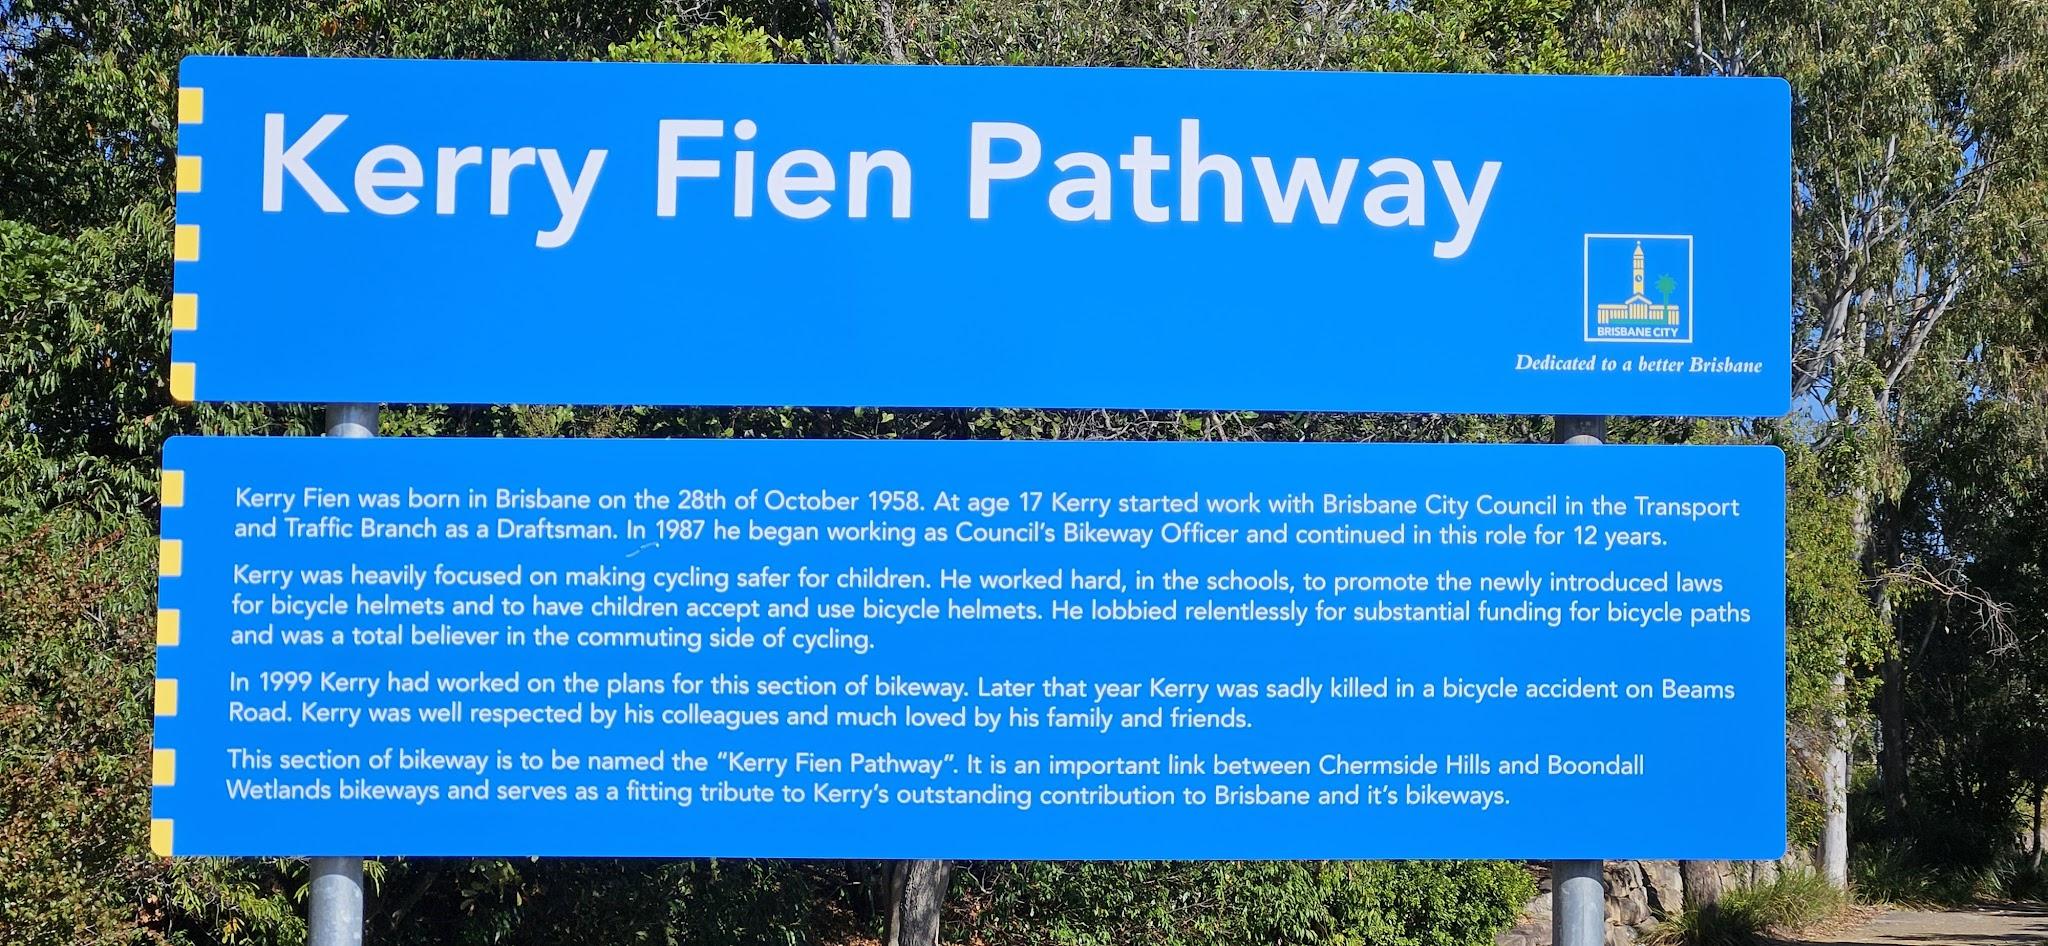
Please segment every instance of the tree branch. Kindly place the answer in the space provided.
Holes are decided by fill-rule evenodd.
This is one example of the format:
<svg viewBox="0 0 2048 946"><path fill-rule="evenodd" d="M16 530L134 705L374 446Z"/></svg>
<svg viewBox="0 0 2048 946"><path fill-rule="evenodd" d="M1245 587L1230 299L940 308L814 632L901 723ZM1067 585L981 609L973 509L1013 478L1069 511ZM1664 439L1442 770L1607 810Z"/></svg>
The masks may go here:
<svg viewBox="0 0 2048 946"><path fill-rule="evenodd" d="M1917 559L1880 573L1870 580L1873 584L1897 581L1931 590L1949 602L1960 602L1969 606L1977 616L1977 632L1986 636L1992 654L2008 652L2018 647L2018 639L2008 620L2013 606L1996 600L1986 593L1972 587L1958 563L1950 563L1944 574L1938 576Z"/></svg>
<svg viewBox="0 0 2048 946"><path fill-rule="evenodd" d="M898 32L895 6L893 0L876 0L877 12L881 25L885 47L895 63L908 63L904 45Z"/></svg>

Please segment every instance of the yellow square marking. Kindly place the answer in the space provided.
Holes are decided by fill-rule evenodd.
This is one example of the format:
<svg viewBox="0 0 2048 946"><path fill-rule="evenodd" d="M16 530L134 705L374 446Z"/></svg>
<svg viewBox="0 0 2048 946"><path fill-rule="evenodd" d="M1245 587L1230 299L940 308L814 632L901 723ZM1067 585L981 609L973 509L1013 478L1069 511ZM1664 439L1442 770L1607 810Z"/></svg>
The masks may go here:
<svg viewBox="0 0 2048 946"><path fill-rule="evenodd" d="M173 330L193 330L197 328L198 308L197 295L188 293L174 293L171 311L171 326Z"/></svg>
<svg viewBox="0 0 2048 946"><path fill-rule="evenodd" d="M176 162L176 190L181 193L191 193L201 191L202 182L202 163L200 157L179 155Z"/></svg>
<svg viewBox="0 0 2048 946"><path fill-rule="evenodd" d="M157 615L157 646L176 646L180 643L181 623L181 615L178 609L160 609Z"/></svg>
<svg viewBox="0 0 2048 946"><path fill-rule="evenodd" d="M201 124L204 117L204 96L202 88L179 88L178 93L177 109L179 124Z"/></svg>
<svg viewBox="0 0 2048 946"><path fill-rule="evenodd" d="M180 402L188 403L195 400L196 364L188 362L173 362L170 366L169 392L173 399Z"/></svg>
<svg viewBox="0 0 2048 946"><path fill-rule="evenodd" d="M160 544L160 562L159 573L160 577L179 577L182 573L182 541L174 539L161 539Z"/></svg>
<svg viewBox="0 0 2048 946"><path fill-rule="evenodd" d="M165 508L181 507L184 502L185 475L182 470L162 470L161 491L161 506Z"/></svg>
<svg viewBox="0 0 2048 946"><path fill-rule="evenodd" d="M193 262L199 260L200 250L200 231L198 225L188 224L177 224L174 231L174 262Z"/></svg>
<svg viewBox="0 0 2048 946"><path fill-rule="evenodd" d="M153 753L152 766L154 786L175 786L175 750L169 749L155 749Z"/></svg>
<svg viewBox="0 0 2048 946"><path fill-rule="evenodd" d="M172 856L173 821L169 819L152 819L150 825L150 848L157 856L168 857Z"/></svg>
<svg viewBox="0 0 2048 946"><path fill-rule="evenodd" d="M177 715L178 705L178 681L174 679L157 679L154 685L154 715L158 717L172 717Z"/></svg>

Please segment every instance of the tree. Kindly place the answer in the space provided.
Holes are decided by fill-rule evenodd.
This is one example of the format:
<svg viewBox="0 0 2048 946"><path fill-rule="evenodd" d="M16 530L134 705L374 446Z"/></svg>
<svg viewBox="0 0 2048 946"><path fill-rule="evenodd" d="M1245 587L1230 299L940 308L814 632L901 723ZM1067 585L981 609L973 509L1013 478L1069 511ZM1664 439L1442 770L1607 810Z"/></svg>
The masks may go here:
<svg viewBox="0 0 2048 946"><path fill-rule="evenodd" d="M716 18L659 0L612 2L453 0L325 6L268 2L189 6L154 0L0 0L0 508L12 536L56 515L82 515L81 535L117 522L148 530L161 441L172 432L310 433L315 416L305 408L174 406L165 391L176 62L187 53L755 62L809 60L1362 68L1559 70L1585 68L1564 36L1571 6L1562 0L1472 0L1364 10L1279 3L1126 5L1001 2L988 6L751 2ZM899 895L869 899L876 865L758 861L613 862L394 859L371 864L370 940L393 943L846 941L892 927L897 942L934 942L952 864L911 862ZM156 861L142 847L147 721L125 711L98 714L69 751L93 760L96 776L77 785L99 800L65 831L108 842L106 853L35 847L39 876L8 903L38 903L38 912L0 911L0 940L296 943L303 867L275 861ZM386 433L451 435L1429 440L1536 440L1538 423L1525 419L1148 412L575 409L426 406L387 409ZM1302 938L1296 913L1321 912L1329 936L1440 944L1484 943L1527 894L1526 876L1510 865L1217 865L1182 871L1112 864L1095 875L1118 887L1142 879L1168 912L1147 917L1168 930L1184 915ZM108 648L52 651L33 678L0 684L52 704L121 697L103 657L149 651L147 554L121 565L110 585L127 593ZM81 899L113 929L97 935L44 934ZM83 566L38 569L53 589L101 576ZM33 829L24 819L46 807L39 794L32 805L0 809L0 830ZM39 748L40 730L0 726L6 749ZM1228 911L1203 898L1220 890L1233 897ZM114 668L147 675L146 656ZM1646 423L1644 436L1669 436L1667 427ZM64 626L37 641L79 635Z"/></svg>
<svg viewBox="0 0 2048 946"><path fill-rule="evenodd" d="M1897 444L1908 419L1907 387L1938 338L1981 339L2000 330L1995 314L1967 305L1979 288L2007 278L2025 246L2039 241L2044 128L2036 119L2048 97L2042 58L2048 51L2048 11L1994 0L1853 0L1843 3L1706 3L1699 0L1623 0L1591 3L1587 13L1602 35L1665 70L1704 75L1782 75L1791 85L1794 113L1794 165L1790 193L1794 224L1793 397L1803 412L1824 419L1813 439L1848 490L1873 602L1889 625L1887 577L1896 566L1891 509L1906 480ZM1861 680L1855 641L1843 640L1835 689L1843 710L1830 723L1824 753L1828 804L1820 860L1829 879L1846 884L1848 751ZM1904 738L1894 721L1885 744Z"/></svg>

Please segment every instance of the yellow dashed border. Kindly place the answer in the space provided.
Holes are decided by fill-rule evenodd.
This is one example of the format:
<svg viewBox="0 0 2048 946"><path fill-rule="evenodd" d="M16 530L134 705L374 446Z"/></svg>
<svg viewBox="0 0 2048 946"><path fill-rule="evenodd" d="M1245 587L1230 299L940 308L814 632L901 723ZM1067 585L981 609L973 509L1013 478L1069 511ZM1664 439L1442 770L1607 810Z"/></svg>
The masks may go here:
<svg viewBox="0 0 2048 946"><path fill-rule="evenodd" d="M180 402L189 403L195 399L196 377L196 364L189 362L174 362L170 364L169 393L173 399Z"/></svg>
<svg viewBox="0 0 2048 946"><path fill-rule="evenodd" d="M200 124L204 118L204 94L201 88L179 88L177 95L177 117L180 124ZM197 156L180 156L176 160L176 190L181 193L198 192L202 185L202 160ZM174 228L174 261L197 262L200 251L198 226L181 224ZM170 368L170 392L177 401L192 401L197 372L193 363L173 363ZM197 327L197 296L190 294L173 294L171 322L172 330L191 330ZM174 823L171 819L151 819L149 829L149 848L158 856L169 857L173 855ZM154 689L154 714L162 718L177 715L178 684L176 679L157 679ZM157 749L152 756L152 783L156 786L174 786L176 763L175 749ZM176 646L180 638L180 611L165 608L157 613L157 645ZM160 577L176 577L182 573L182 542L166 538L160 542ZM168 469L163 473L162 504L166 509L182 506L184 497L184 472Z"/></svg>
<svg viewBox="0 0 2048 946"><path fill-rule="evenodd" d="M197 328L198 312L198 300L196 294L184 293L173 293L171 312L171 329L176 330L193 330Z"/></svg>
<svg viewBox="0 0 2048 946"><path fill-rule="evenodd" d="M194 193L201 191L202 181L202 162L199 156L179 155L176 160L176 190L180 193Z"/></svg>
<svg viewBox="0 0 2048 946"><path fill-rule="evenodd" d="M158 717L173 717L177 715L178 707L178 680L161 678L155 681L153 701L154 705L154 715Z"/></svg>

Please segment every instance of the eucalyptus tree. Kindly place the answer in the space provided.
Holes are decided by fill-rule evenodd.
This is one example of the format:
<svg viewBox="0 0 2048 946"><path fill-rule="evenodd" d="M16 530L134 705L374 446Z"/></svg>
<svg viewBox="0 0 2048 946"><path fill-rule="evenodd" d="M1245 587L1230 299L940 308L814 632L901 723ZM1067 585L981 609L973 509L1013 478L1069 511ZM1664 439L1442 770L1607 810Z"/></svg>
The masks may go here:
<svg viewBox="0 0 2048 946"><path fill-rule="evenodd" d="M1908 396L1915 372L1928 369L1930 351L1946 349L1977 360L1997 354L2015 329L1996 309L1971 304L1984 287L2012 278L2015 261L2043 236L2042 192L2048 103L2048 7L1995 0L1856 0L1708 3L1703 0L1589 0L1583 13L1597 34L1652 70L1707 76L1778 75L1789 81L1793 110L1794 165L1788 180L1788 209L1794 232L1792 332L1795 414L1820 420L1810 439L1846 491L1873 604L1889 625L1892 578L1898 571L1895 512L1908 478L1901 445L1913 411L1934 409ZM1819 854L1826 876L1840 885L1847 880L1847 790L1852 717L1874 678L1886 672L1890 630L1882 640L1834 639L1834 708L1820 737L1828 805ZM1883 741L1903 750L1903 730L1894 722Z"/></svg>
<svg viewBox="0 0 2048 946"><path fill-rule="evenodd" d="M741 3L728 16L670 0L496 2L492 0L426 0L317 5L280 0L196 5L150 0L0 0L0 515L29 535L58 507L84 507L105 518L79 527L148 532L158 451L165 435L182 432L309 432L312 415L303 408L175 406L165 391L177 60L187 53L695 61L832 61L1239 67L1565 70L1606 68L1603 55L1582 60L1566 37L1570 0L1451 0L1394 7L1192 0L1157 3L833 3L829 0ZM776 862L542 862L481 859L371 864L370 938L391 942L813 941L847 937L862 918L885 917L892 942L934 942L947 893L961 889L958 866L929 861L912 867ZM1215 413L482 408L422 405L387 410L384 429L395 435L1021 437L1172 439L1540 439L1540 425L1525 419ZM1048 896L1072 897L1073 922L1111 924L1134 891L1158 895L1139 930L1157 942L1181 942L1170 913L1234 922L1284 925L1290 943L1367 929L1384 941L1482 942L1527 894L1526 878L1505 865L1220 865L1201 870L1106 864L1077 889L1038 881L1008 891L1023 918ZM96 916L135 917L132 928L73 933L71 941L295 942L304 934L293 899L306 875L290 862L154 861L142 846L147 721L110 714L108 726L65 734L64 752L105 759L87 793L112 799L109 815L66 831L115 841L89 849L46 831L33 831L34 885L19 903L90 903ZM132 711L119 688L147 685L147 660L113 662L130 674L109 686L64 653L33 684L57 703L83 685ZM129 595L102 609L130 653L148 653L147 595ZM146 588L148 556L137 553L112 586ZM981 875L1023 877L1031 872L968 864ZM0 832L23 823L16 811L0 810ZM1332 911L1331 927L1300 918ZM819 304L789 293L783 304Z"/></svg>

